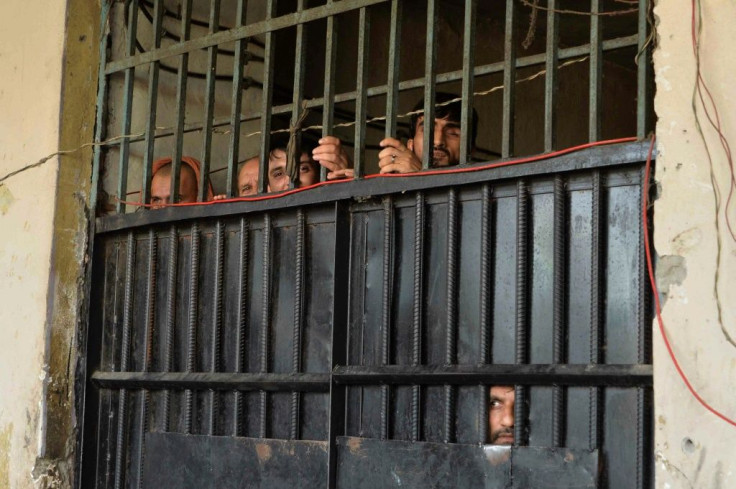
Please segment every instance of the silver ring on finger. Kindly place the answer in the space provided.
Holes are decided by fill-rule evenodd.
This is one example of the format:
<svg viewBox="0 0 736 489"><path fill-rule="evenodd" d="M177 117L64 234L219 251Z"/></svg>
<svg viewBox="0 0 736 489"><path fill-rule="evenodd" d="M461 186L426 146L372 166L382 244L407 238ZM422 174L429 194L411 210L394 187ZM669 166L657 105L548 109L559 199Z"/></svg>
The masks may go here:
<svg viewBox="0 0 736 489"><path fill-rule="evenodd" d="M397 156L396 154L392 154L391 157L391 162L394 163Z"/></svg>

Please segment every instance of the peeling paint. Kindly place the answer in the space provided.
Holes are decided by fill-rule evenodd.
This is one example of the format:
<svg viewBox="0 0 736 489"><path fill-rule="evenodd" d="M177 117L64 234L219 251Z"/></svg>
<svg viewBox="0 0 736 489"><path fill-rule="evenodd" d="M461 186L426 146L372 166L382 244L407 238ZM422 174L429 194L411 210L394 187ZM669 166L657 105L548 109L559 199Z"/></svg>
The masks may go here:
<svg viewBox="0 0 736 489"><path fill-rule="evenodd" d="M0 430L0 487L6 488L10 486L10 472L9 468L10 464L11 448L11 436L13 425L10 423Z"/></svg>
<svg viewBox="0 0 736 489"><path fill-rule="evenodd" d="M13 195L6 185L0 184L0 215L5 215L15 200Z"/></svg>
<svg viewBox="0 0 736 489"><path fill-rule="evenodd" d="M657 262L656 275L656 279L660 292L666 295L667 291L674 285L681 285L687 276L687 271L684 257L677 255L665 255L660 257Z"/></svg>

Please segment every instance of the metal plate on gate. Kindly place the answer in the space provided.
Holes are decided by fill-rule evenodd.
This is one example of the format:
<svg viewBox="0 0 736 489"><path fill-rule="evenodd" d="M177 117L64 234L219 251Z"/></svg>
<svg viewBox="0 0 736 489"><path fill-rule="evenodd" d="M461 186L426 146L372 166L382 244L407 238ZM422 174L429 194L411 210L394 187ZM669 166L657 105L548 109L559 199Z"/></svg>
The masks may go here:
<svg viewBox="0 0 736 489"><path fill-rule="evenodd" d="M554 487L593 489L598 487L598 451L561 448L531 447L515 447L488 445L446 444L419 442L389 441L351 437L339 437L338 442L338 487L356 489L389 488L438 488L533 489L547 489L554 480Z"/></svg>
<svg viewBox="0 0 736 489"><path fill-rule="evenodd" d="M188 435L172 433L147 433L146 438L146 453L143 477L143 487L147 489L175 488L180 489L285 489L327 487L327 443L318 441L292 441L214 436Z"/></svg>

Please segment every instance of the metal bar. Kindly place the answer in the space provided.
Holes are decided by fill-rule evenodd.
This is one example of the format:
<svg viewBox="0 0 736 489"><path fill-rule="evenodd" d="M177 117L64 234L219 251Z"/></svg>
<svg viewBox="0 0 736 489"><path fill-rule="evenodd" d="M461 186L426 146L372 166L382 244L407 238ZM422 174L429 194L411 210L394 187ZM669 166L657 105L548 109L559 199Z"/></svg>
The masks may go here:
<svg viewBox="0 0 736 489"><path fill-rule="evenodd" d="M155 316L156 278L157 244L157 236L154 230L150 228L149 233L149 258L147 270L148 281L146 293L146 323L143 348L143 357L142 368L143 372L149 372L151 367ZM142 489L143 468L145 453L145 436L148 426L148 416L150 400L150 395L149 391L144 389L141 393L140 401L139 440L138 451L137 474L138 488Z"/></svg>
<svg viewBox="0 0 736 489"><path fill-rule="evenodd" d="M637 45L637 35L625 37L603 41L603 52ZM558 60L565 60L588 55L590 50L590 44L586 44L575 47L560 49L558 53ZM504 61L485 65L476 66L473 72L476 77L503 72L505 68ZM516 69L546 63L545 53L516 59ZM442 84L462 80L463 76L462 70L436 74L436 84ZM424 78L417 78L399 83L399 92L424 87ZM334 96L333 104L352 101L359 97L356 91L342 93ZM368 98L386 95L389 89L387 85L378 85L367 89ZM289 103L272 107L271 114L286 114L291 113L293 105ZM306 108L322 108L326 102L322 97L306 100ZM255 112L250 115L241 118L241 123L260 119L263 112ZM203 129L203 123L194 123L186 126L185 132L199 131ZM222 119L215 119L214 127L230 126L230 118ZM173 135L173 131L164 129L158 132L155 137L165 137ZM131 142L139 141L143 138L130 138Z"/></svg>
<svg viewBox="0 0 736 489"><path fill-rule="evenodd" d="M149 68L147 115L146 126L144 138L145 142L145 149L143 161L141 201L145 203L150 202L150 195L152 175L152 164L154 159L155 149L156 128L158 93L158 88L160 68L158 61L151 61ZM163 11L165 7L163 5L163 0L154 0L153 28L153 45L154 49L160 48L163 30L162 25Z"/></svg>
<svg viewBox="0 0 736 489"><path fill-rule="evenodd" d="M105 74L111 74L138 65L204 49L214 45L219 45L265 34L336 15L348 12L360 8L387 2L389 0L341 0L330 5L315 7L303 11L285 15L241 26L209 36L194 39L166 48L153 50L142 54L134 58L128 58L107 64Z"/></svg>
<svg viewBox="0 0 736 489"><path fill-rule="evenodd" d="M233 61L232 98L231 105L230 134L230 141L228 149L227 171L226 182L226 196L229 198L238 195L237 182L237 177L241 132L240 128L241 124L242 94L243 86L244 54L247 47L245 40L237 40L235 47L235 53ZM247 0L238 0L237 6L236 19L238 27L242 26L246 23Z"/></svg>
<svg viewBox="0 0 736 489"><path fill-rule="evenodd" d="M212 331L211 356L212 362L209 370L214 373L220 371L222 331L223 313L224 279L225 245L225 226L221 220L217 220L215 234L216 269L215 274L215 288L214 290ZM217 435L217 413L219 406L219 394L212 389L209 394L210 410L208 424L208 434L213 435Z"/></svg>
<svg viewBox="0 0 736 489"><path fill-rule="evenodd" d="M427 0L426 48L425 50L424 95L423 130L423 157L422 166L424 170L432 167L434 142L435 100L435 90L436 78L435 69L437 53L437 44L435 38L435 31L437 19L437 0Z"/></svg>
<svg viewBox="0 0 736 489"><path fill-rule="evenodd" d="M649 40L647 32L649 9L649 0L639 0L638 16L638 41L637 45L638 49L637 68L637 136L641 139L645 138L650 126L650 92L649 88L650 82L650 72L651 68L650 59L650 48L647 44Z"/></svg>
<svg viewBox="0 0 736 489"><path fill-rule="evenodd" d="M333 16L327 16L325 50L325 66L322 119L322 137L333 135L334 113L335 80L337 51L337 31L336 27L337 19ZM327 181L327 168L320 165L320 181ZM327 5L331 6L335 0L327 0Z"/></svg>
<svg viewBox="0 0 736 489"><path fill-rule="evenodd" d="M305 25L300 23L296 27L296 38L292 102L291 122L290 127L295 129L302 114L302 101L304 97L304 85L306 68L305 63L306 39ZM293 149L292 154L292 159L286 163L286 171L289 176L290 182L289 188L299 187L299 163L301 159L301 134L298 132L293 134L290 140ZM306 0L297 0L297 12L303 11Z"/></svg>
<svg viewBox="0 0 736 489"><path fill-rule="evenodd" d="M173 372L174 348L174 339L176 319L176 298L178 261L178 235L176 226L172 225L170 232L170 244L168 276L166 287L168 292L167 301L167 315L165 344L163 364L164 364L164 372ZM162 423L164 432L170 431L170 393L168 389L164 392L163 407L163 416Z"/></svg>
<svg viewBox="0 0 736 489"><path fill-rule="evenodd" d="M192 224L191 233L191 257L189 283L188 312L188 331L187 335L186 372L195 372L197 368L196 362L198 311L199 285L199 274L200 244L199 225L196 221ZM192 390L185 390L185 412L184 416L185 434L191 434L193 425L194 396Z"/></svg>
<svg viewBox="0 0 736 489"><path fill-rule="evenodd" d="M120 372L128 370L130 351L132 320L133 294L135 251L135 242L134 233L130 231L127 237L127 245L125 287L122 326L122 338L120 358ZM115 471L114 480L116 489L120 489L124 483L124 453L127 449L126 436L128 393L126 388L121 388L119 395L115 459Z"/></svg>
<svg viewBox="0 0 736 489"><path fill-rule="evenodd" d="M292 356L292 373L300 373L302 366L302 333L304 325L304 293L305 280L304 276L305 260L305 228L306 218L302 207L297 209L297 224L296 229L297 237L295 263L294 290L294 313ZM292 395L291 404L291 424L290 439L295 440L300 439L300 393L295 391Z"/></svg>
<svg viewBox="0 0 736 489"><path fill-rule="evenodd" d="M544 132L544 152L552 152L556 147L556 126L554 118L556 113L557 76L558 58L559 30L559 15L557 11L557 0L547 0L547 17L545 79Z"/></svg>
<svg viewBox="0 0 736 489"><path fill-rule="evenodd" d="M270 324L271 292L271 259L272 255L271 246L271 217L269 213L264 213L262 271L262 308L261 331L259 348L260 352L260 373L264 374L268 372L269 364L270 334L269 333ZM260 413L259 438L266 438L268 433L267 427L268 421L268 397L267 392L261 390L260 397Z"/></svg>
<svg viewBox="0 0 736 489"><path fill-rule="evenodd" d="M369 58L370 36L370 11L365 8L361 8L359 14L358 50L357 57L357 75L356 79L358 95L356 99L355 127L354 164L354 178L359 179L363 178L365 170L365 149L367 101L367 93L366 89Z"/></svg>
<svg viewBox="0 0 736 489"><path fill-rule="evenodd" d="M466 0L465 7L463 44L463 66L461 116L461 128L460 155L459 160L461 164L470 162L474 142L472 141L473 121L474 77L476 25L477 5L477 0Z"/></svg>
<svg viewBox="0 0 736 489"><path fill-rule="evenodd" d="M204 118L203 141L201 164L200 180L198 183L198 201L205 201L207 198L207 193L211 163L212 138L216 97L215 93L217 73L218 45L208 47L207 62L208 69L207 73L204 104L205 108ZM219 29L220 6L221 0L211 0L210 6L209 27L209 34L215 34Z"/></svg>
<svg viewBox="0 0 736 489"><path fill-rule="evenodd" d="M421 356L422 346L423 296L424 245L425 231L425 201L423 192L417 192L415 202L414 249L413 306L412 341L412 354L411 365L415 367L420 365L422 361ZM419 441L421 436L421 390L419 385L413 385L412 390L411 413L412 424L411 431L411 441Z"/></svg>
<svg viewBox="0 0 736 489"><path fill-rule="evenodd" d="M170 192L170 202L175 203L179 201L179 187L180 179L181 159L183 155L183 135L186 113L187 78L188 70L188 52L181 55L178 74L176 98L176 139L172 159ZM191 10L192 0L183 0L182 5L182 13L181 36L183 40L187 40L190 36L191 28Z"/></svg>
<svg viewBox="0 0 736 489"><path fill-rule="evenodd" d="M591 327L590 342L590 365L597 365L602 363L602 348L603 326L602 303L603 293L600 272L604 268L601 253L603 249L602 242L603 231L602 226L602 200L601 189L602 185L600 171L596 170L592 176L591 227L591 260L590 323ZM600 448L602 441L603 404L602 395L602 389L598 387L591 387L589 394L590 401L589 408L589 448L593 449Z"/></svg>
<svg viewBox="0 0 736 489"><path fill-rule="evenodd" d="M103 34L100 41L99 52L100 63L98 73L97 108L95 122L94 139L95 143L101 143L106 133L106 126L108 82L108 78L104 73L107 61L107 43L109 34L104 34L105 30L105 26L109 18L110 12L110 5L104 1L101 6L101 23L100 27ZM100 179L100 175L102 172L102 155L103 149L101 145L95 145L93 148L93 158L92 181L90 192L90 204L92 211L96 211L98 206L98 198ZM94 230L90 234L90 247L94 239ZM90 272L86 273L88 280L90 277ZM82 457L78 457L81 465Z"/></svg>
<svg viewBox="0 0 736 489"><path fill-rule="evenodd" d="M644 234L649 230L644 228L643 215L639 212L638 227L640 234L638 241L637 288L636 309L638 329L638 342L637 361L641 364L651 364L651 342L650 327L651 321L649 317L650 305L650 295L646 277L646 252ZM651 458L649 454L651 447L651 405L649 401L649 390L641 387L637 389L637 401L636 482L636 488L641 489L648 487L650 478ZM645 175L645 169L641 168L640 179L642 190L642 200L650 190L644 187Z"/></svg>
<svg viewBox="0 0 736 489"><path fill-rule="evenodd" d="M517 65L516 56L516 47L514 35L515 19L515 0L506 0L504 47L503 78L503 98L502 131L502 158L506 159L511 157L513 153L514 141L515 86L516 70Z"/></svg>
<svg viewBox="0 0 736 489"><path fill-rule="evenodd" d="M447 281L446 314L446 342L445 361L447 365L457 364L457 297L458 287L457 280L458 228L458 197L456 187L451 187L448 192L447 243L447 266L446 277ZM444 433L444 443L453 443L455 439L456 407L456 390L454 386L445 386Z"/></svg>
<svg viewBox="0 0 736 489"><path fill-rule="evenodd" d="M245 371L248 351L246 347L248 324L248 287L249 239L250 222L244 217L240 217L239 251L240 259L238 291L239 301L237 331L237 344L235 364L235 373L241 373ZM234 436L245 436L246 423L245 418L245 400L242 393L236 390L234 394L234 409L235 417L233 431Z"/></svg>
<svg viewBox="0 0 736 489"><path fill-rule="evenodd" d="M333 378L337 383L349 385L410 385L414 384L427 385L476 385L480 383L495 385L532 385L549 386L557 384L571 386L584 386L597 385L617 387L640 386L652 386L652 365L618 365L614 364L600 365L568 364L487 364L483 365L425 365L419 366L397 365L367 367L363 366L339 366L333 369Z"/></svg>
<svg viewBox="0 0 736 489"><path fill-rule="evenodd" d="M567 284L566 278L567 264L567 218L565 186L562 176L557 174L554 179L554 188L553 192L554 200L554 255L553 320L553 363L560 364L565 362L565 349L567 334L566 324L567 312L566 306ZM566 417L565 392L563 387L556 386L553 391L552 434L552 446L560 447L565 445Z"/></svg>
<svg viewBox="0 0 736 489"><path fill-rule="evenodd" d="M393 282L394 228L394 214L393 199L390 195L383 200L384 210L384 237L383 260L383 270L382 281L383 285L382 306L381 351L381 365L388 365L390 361L391 314L393 291ZM388 386L381 386L381 439L389 439L390 421L390 390Z"/></svg>
<svg viewBox="0 0 736 489"><path fill-rule="evenodd" d="M590 33L589 90L589 123L588 130L590 142L600 140L601 121L602 83L602 20L600 14L601 0L591 0Z"/></svg>
<svg viewBox="0 0 736 489"><path fill-rule="evenodd" d="M350 280L349 264L350 260L350 246L345 246L345 243L350 243L351 229L351 218L348 206L343 202L336 201L334 205L335 226L334 243L334 281L332 285L333 303L331 342L331 358L330 364L331 370L348 364L348 311ZM337 482L337 471L338 459L337 438L345 435L346 415L346 401L347 391L344 385L339 385L334 381L334 377L330 374L329 415L328 440L328 489L335 489Z"/></svg>
<svg viewBox="0 0 736 489"><path fill-rule="evenodd" d="M115 389L119 388L160 390L165 389L184 389L204 391L212 389L219 391L259 391L282 392L298 391L303 392L328 392L330 385L330 374L305 373L295 374L288 373L278 374L274 373L262 374L257 373L193 372L101 372L97 371L90 377L93 383L103 389Z"/></svg>
<svg viewBox="0 0 736 489"><path fill-rule="evenodd" d="M116 213L125 213L125 204L121 203L125 200L127 190L129 151L130 141L126 139L122 139L120 146L120 150L118 184L117 195L119 199L116 205ZM131 115L133 100L133 92L135 73L135 68L129 68L125 70L125 76L123 92L123 112L121 134L125 135L130 134L131 122ZM125 56L134 56L136 48L138 10L138 0L132 0L128 6L128 12L127 39L125 51Z"/></svg>
<svg viewBox="0 0 736 489"><path fill-rule="evenodd" d="M266 32L265 37L263 79L263 84L261 104L260 125L260 153L259 176L258 193L266 193L268 189L268 172L270 152L270 138L272 114L272 105L274 78L273 68L274 64L275 46L275 40L273 32ZM266 7L266 18L265 22L271 23L276 12L276 0L267 0Z"/></svg>
<svg viewBox="0 0 736 489"><path fill-rule="evenodd" d="M402 15L403 5L400 0L392 0L390 16L388 73L387 82L386 117L385 138L396 137L399 94L400 68L401 56L400 56L402 24Z"/></svg>
<svg viewBox="0 0 736 489"><path fill-rule="evenodd" d="M480 283L480 354L479 363L488 364L492 362L493 326L492 322L493 308L493 282L492 278L493 260L491 253L493 248L492 193L491 186L487 182L482 188L481 232ZM479 385L479 435L478 442L482 444L488 442L488 416L489 404L488 385Z"/></svg>
<svg viewBox="0 0 736 489"><path fill-rule="evenodd" d="M515 346L515 362L520 365L528 362L528 283L528 222L528 190L524 180L518 180L517 185L517 237L516 304ZM527 439L527 421L526 417L527 391L526 387L517 385L515 389L515 400L514 413L515 417L514 432L514 445L526 445Z"/></svg>

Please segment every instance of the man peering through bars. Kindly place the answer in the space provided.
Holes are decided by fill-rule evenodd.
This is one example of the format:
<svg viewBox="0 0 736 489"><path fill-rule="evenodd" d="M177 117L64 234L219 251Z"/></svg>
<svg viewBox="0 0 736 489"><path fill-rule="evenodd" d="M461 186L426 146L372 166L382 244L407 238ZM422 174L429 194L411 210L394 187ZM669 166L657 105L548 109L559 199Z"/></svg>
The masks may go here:
<svg viewBox="0 0 736 489"><path fill-rule="evenodd" d="M267 188L268 192L277 192L289 189L289 177L286 171L288 138L278 135L272 138L270 145ZM259 166L259 156L256 155L244 161L238 173L237 191L239 197L245 197L257 194L258 188ZM317 164L309 157L310 149L316 145L307 140L303 140L304 147L300 159L298 187L305 187L318 182L319 177ZM212 200L223 200L227 198L225 194L219 194Z"/></svg>
<svg viewBox="0 0 736 489"><path fill-rule="evenodd" d="M462 103L457 95L438 91L435 96L435 121L433 127L433 153L431 158L430 167L435 168L458 165L460 156ZM412 113L410 131L412 136L405 145L397 138L385 138L379 144L383 148L378 155L380 173L408 173L417 172L422 169L423 149L423 141L425 132L424 115ZM352 178L354 173L349 164L349 157L337 138L327 137L320 140L320 145L313 151L313 158L328 169L328 179ZM473 108L472 123L470 130L471 151L475 148L478 120L477 112ZM424 105L423 98L415 106L412 112L422 111Z"/></svg>
<svg viewBox="0 0 736 489"><path fill-rule="evenodd" d="M159 158L153 162L152 169L151 191L150 202L152 209L159 209L175 202L171 195L171 183L172 161L171 157ZM198 193L201 170L199 161L191 157L184 156L181 161L179 182L178 197L177 202L182 203L191 203L196 202ZM213 196L212 184L208 181L207 200L212 200Z"/></svg>
<svg viewBox="0 0 736 489"><path fill-rule="evenodd" d="M489 418L488 418L490 438L490 443L498 445L512 445L514 442L514 418L515 396L515 390L514 386L492 386L489 391Z"/></svg>

